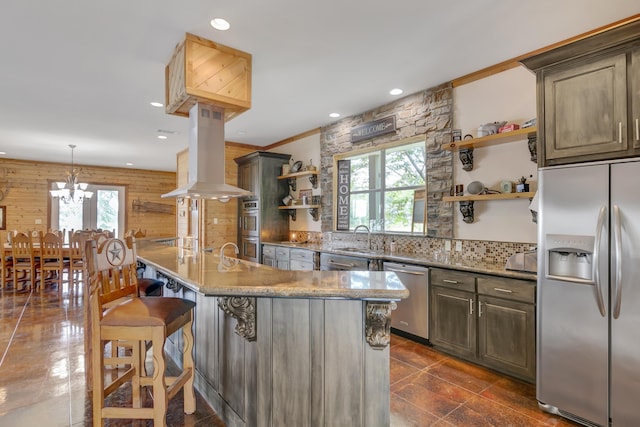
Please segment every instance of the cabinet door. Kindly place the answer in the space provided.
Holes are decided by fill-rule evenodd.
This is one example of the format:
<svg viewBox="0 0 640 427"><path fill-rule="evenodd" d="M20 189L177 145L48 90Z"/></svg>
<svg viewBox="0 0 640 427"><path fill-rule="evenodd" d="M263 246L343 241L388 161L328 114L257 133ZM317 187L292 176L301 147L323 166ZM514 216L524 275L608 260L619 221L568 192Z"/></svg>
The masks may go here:
<svg viewBox="0 0 640 427"><path fill-rule="evenodd" d="M256 160L247 162L242 164L238 166L238 186L243 189L253 192L255 196L259 196L258 192L259 190L259 185L258 171L259 165L257 159Z"/></svg>
<svg viewBox="0 0 640 427"><path fill-rule="evenodd" d="M603 58L550 72L544 76L544 135L545 157L546 165L601 158L611 158L621 154L628 149L627 133L627 86L626 82L627 66L625 53Z"/></svg>
<svg viewBox="0 0 640 427"><path fill-rule="evenodd" d="M456 355L467 358L475 358L476 352L476 325L474 293L467 292L438 286L431 286L431 320L430 341L437 347Z"/></svg>
<svg viewBox="0 0 640 427"><path fill-rule="evenodd" d="M632 85L631 91L632 119L631 125L632 131L631 133L634 149L640 148L640 47L632 52L632 63L630 80Z"/></svg>
<svg viewBox="0 0 640 427"><path fill-rule="evenodd" d="M289 260L288 258L286 259L276 259L276 268L283 270L289 270Z"/></svg>
<svg viewBox="0 0 640 427"><path fill-rule="evenodd" d="M535 312L533 304L529 304L481 295L478 298L478 343L480 363L506 373L531 381L535 381Z"/></svg>
<svg viewBox="0 0 640 427"><path fill-rule="evenodd" d="M263 264L272 267L276 268L276 261L274 257L266 255L263 255L262 265Z"/></svg>

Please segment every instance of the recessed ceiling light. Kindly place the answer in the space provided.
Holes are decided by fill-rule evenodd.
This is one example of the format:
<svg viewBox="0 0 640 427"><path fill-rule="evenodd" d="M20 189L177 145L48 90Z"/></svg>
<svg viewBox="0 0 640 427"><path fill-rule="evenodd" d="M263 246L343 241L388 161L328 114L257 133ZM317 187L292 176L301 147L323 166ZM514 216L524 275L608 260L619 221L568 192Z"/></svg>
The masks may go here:
<svg viewBox="0 0 640 427"><path fill-rule="evenodd" d="M229 30L230 26L229 22L222 18L215 18L210 21L212 27L218 30L224 31Z"/></svg>
<svg viewBox="0 0 640 427"><path fill-rule="evenodd" d="M158 135L157 138L162 140L166 140L167 138L167 136L165 135Z"/></svg>
<svg viewBox="0 0 640 427"><path fill-rule="evenodd" d="M126 166L133 166L133 163L129 162L125 163Z"/></svg>
<svg viewBox="0 0 640 427"><path fill-rule="evenodd" d="M163 107L164 105L162 103L158 102L150 102L150 105L154 107Z"/></svg>
<svg viewBox="0 0 640 427"><path fill-rule="evenodd" d="M246 132L244 131L239 131L238 130L237 135L241 136L246 134Z"/></svg>
<svg viewBox="0 0 640 427"><path fill-rule="evenodd" d="M398 88L393 88L389 93L392 95L399 95L403 93L403 90Z"/></svg>
<svg viewBox="0 0 640 427"><path fill-rule="evenodd" d="M340 113L337 113L333 112L335 113L330 113L329 116L333 118L335 118L340 117Z"/></svg>
<svg viewBox="0 0 640 427"><path fill-rule="evenodd" d="M2 152L4 151L0 152L0 155L6 155L6 152Z"/></svg>

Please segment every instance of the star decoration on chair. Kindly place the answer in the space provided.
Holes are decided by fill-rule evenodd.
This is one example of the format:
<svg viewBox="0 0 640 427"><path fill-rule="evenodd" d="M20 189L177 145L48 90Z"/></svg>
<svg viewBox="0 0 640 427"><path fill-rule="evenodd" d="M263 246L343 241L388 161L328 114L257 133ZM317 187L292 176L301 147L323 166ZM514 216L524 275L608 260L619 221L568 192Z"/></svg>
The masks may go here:
<svg viewBox="0 0 640 427"><path fill-rule="evenodd" d="M113 240L109 245L107 249L107 261L112 265L116 266L122 264L124 260L123 260L122 256L124 251L124 246L122 242L118 240Z"/></svg>

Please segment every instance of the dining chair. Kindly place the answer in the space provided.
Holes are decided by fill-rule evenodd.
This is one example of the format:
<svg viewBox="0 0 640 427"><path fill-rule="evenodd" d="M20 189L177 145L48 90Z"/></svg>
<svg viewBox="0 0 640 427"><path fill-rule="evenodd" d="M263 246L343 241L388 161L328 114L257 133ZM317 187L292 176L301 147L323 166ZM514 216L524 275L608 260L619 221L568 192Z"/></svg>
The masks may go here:
<svg viewBox="0 0 640 427"><path fill-rule="evenodd" d="M85 263L83 258L84 254L85 242L91 238L91 233L79 230L73 233L69 238L69 265L68 269L69 283L69 290L70 294L75 294L76 289L80 289L79 284L81 282L80 275L84 281L85 275Z"/></svg>
<svg viewBox="0 0 640 427"><path fill-rule="evenodd" d="M6 255L5 246L5 238L4 233L0 233L0 242L3 246L2 247L2 255L0 261L0 290L4 290L7 289L9 283L12 283L13 271L12 273L13 264L13 260L11 255Z"/></svg>
<svg viewBox="0 0 640 427"><path fill-rule="evenodd" d="M193 335L192 330L194 302L178 298L140 298L138 294L134 240L108 239L99 244L94 240L87 240L85 248L89 284L87 291L89 298L86 329L89 333L85 334L86 358L91 363L86 372L90 377L87 382L91 384L93 404L93 426L102 426L105 418L153 419L155 426L165 426L168 400L183 388L184 412L188 414L195 412L193 345ZM164 351L166 337L181 329L184 337L182 372L176 377L165 377L166 365ZM105 343L124 341L131 343L131 355L124 355L125 369L106 371L104 361ZM104 399L126 383L131 383L132 397L130 407L123 407L120 398L115 403L119 406L107 406ZM151 376L147 376L143 368L146 341L151 343L153 358L153 370ZM144 386L152 386L151 408L143 399L141 391ZM127 297L124 302L118 302Z"/></svg>
<svg viewBox="0 0 640 427"><path fill-rule="evenodd" d="M52 232L48 232L45 234L40 234L40 265L41 275L40 273L41 290L45 287L47 280L56 280L59 297L62 298L63 284L63 275L65 268L65 262L62 251L63 239L58 233ZM67 266L71 264L67 260Z"/></svg>
<svg viewBox="0 0 640 427"><path fill-rule="evenodd" d="M40 267L39 262L36 258L34 252L31 234L19 232L12 237L12 243L11 241L13 264L13 281L14 293L17 288L19 282L23 282L25 287L28 280L32 289L36 286ZM22 272L23 276L19 278L17 274Z"/></svg>

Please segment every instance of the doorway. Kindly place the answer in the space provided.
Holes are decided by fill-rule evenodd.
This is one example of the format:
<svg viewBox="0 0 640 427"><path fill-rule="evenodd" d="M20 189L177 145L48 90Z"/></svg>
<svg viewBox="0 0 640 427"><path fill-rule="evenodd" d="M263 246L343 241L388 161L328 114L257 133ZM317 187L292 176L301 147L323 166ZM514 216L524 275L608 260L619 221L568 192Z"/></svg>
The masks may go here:
<svg viewBox="0 0 640 427"><path fill-rule="evenodd" d="M87 190L93 192L93 197L79 202L70 201L64 202L57 198L51 198L51 228L62 230L100 229L113 231L116 237L121 237L124 233L126 208L125 187L109 185L89 185Z"/></svg>

